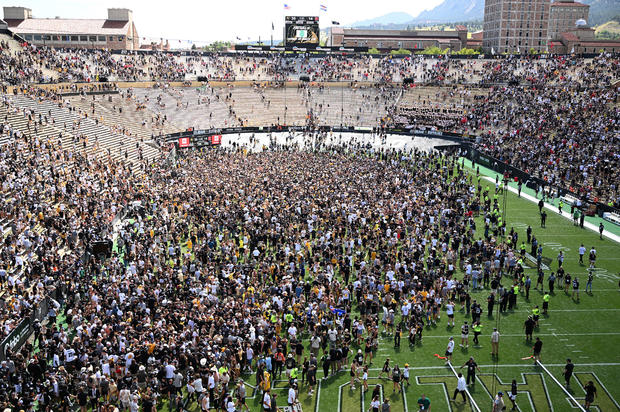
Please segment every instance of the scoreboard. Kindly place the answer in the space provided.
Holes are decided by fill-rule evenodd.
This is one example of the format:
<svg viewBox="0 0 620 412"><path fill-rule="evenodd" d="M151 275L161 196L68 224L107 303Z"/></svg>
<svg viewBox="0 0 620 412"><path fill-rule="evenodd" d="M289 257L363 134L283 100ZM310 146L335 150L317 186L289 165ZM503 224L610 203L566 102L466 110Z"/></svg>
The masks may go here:
<svg viewBox="0 0 620 412"><path fill-rule="evenodd" d="M320 37L319 20L319 16L285 16L284 38L285 46L294 46L310 48L319 46Z"/></svg>

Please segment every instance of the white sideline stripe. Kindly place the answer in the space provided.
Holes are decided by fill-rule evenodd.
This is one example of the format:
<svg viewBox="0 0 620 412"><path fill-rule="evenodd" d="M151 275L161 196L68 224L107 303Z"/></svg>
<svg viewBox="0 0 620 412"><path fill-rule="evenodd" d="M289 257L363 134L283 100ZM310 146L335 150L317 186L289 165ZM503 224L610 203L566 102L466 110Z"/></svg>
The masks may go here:
<svg viewBox="0 0 620 412"><path fill-rule="evenodd" d="M563 217L568 220L572 222L572 217L569 212L558 213L558 207L545 202L544 204L544 208L550 210L554 213ZM620 236L614 234L606 230L604 230L602 235L620 244ZM598 226L584 220L584 227L593 231L598 235ZM523 192L521 192L521 197L534 203L537 204L539 200L533 196ZM507 185L508 190L513 193L518 194L518 189ZM495 184L495 179L488 176L483 176L484 179L494 184ZM570 207L570 204L565 206ZM613 224L610 221L609 224ZM499 173L496 174L499 176Z"/></svg>
<svg viewBox="0 0 620 412"><path fill-rule="evenodd" d="M473 397L466 386L466 387L465 391L469 398L474 410L478 411L476 412L481 412L481 410L478 406ZM454 376L458 378L458 374L457 373L453 367L450 361L448 361L447 364L450 368L454 375Z"/></svg>
<svg viewBox="0 0 620 412"><path fill-rule="evenodd" d="M577 406L582 412L586 412L585 408L575 399L572 395L551 373L540 361L536 360L536 364L542 368L551 378L568 396Z"/></svg>

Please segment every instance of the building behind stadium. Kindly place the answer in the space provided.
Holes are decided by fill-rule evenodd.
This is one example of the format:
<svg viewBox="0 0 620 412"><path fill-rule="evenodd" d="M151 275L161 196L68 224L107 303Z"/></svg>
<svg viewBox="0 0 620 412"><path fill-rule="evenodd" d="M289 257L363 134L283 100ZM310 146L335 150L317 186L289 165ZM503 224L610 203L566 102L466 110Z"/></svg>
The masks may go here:
<svg viewBox="0 0 620 412"><path fill-rule="evenodd" d="M527 2L520 0L485 0L483 35L483 49L485 53L525 53L530 51L555 53L559 54L574 53L597 53L601 51L614 52L620 52L620 41L596 39L594 29L588 26L589 6L573 0L562 0L551 2L547 0L531 0Z"/></svg>
<svg viewBox="0 0 620 412"><path fill-rule="evenodd" d="M123 8L109 8L107 19L66 19L58 17L54 18L33 18L31 9L24 7L4 7L4 19L10 31L20 36L25 40L34 45L43 45L58 48L102 48L118 50L135 50L139 48L139 39L137 30L133 20L133 14L131 10Z"/></svg>
<svg viewBox="0 0 620 412"><path fill-rule="evenodd" d="M417 50L421 50L432 47L447 48L453 51L458 51L469 46L468 41L468 31L466 27L458 24L454 30L391 30L361 29L334 27L330 29L328 37L327 46L358 47L362 47L375 48L381 51L400 49Z"/></svg>

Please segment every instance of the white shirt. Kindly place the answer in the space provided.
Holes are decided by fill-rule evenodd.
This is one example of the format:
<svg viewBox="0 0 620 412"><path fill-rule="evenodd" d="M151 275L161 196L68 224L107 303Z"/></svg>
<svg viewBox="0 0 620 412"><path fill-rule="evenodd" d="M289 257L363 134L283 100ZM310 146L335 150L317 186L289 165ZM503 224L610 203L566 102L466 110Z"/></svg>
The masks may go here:
<svg viewBox="0 0 620 412"><path fill-rule="evenodd" d="M447 315L453 315L454 313L454 305L452 304L448 304L447 303L446 308Z"/></svg>
<svg viewBox="0 0 620 412"><path fill-rule="evenodd" d="M454 349L455 344L453 340L450 340L447 347L447 352L452 353Z"/></svg>
<svg viewBox="0 0 620 412"><path fill-rule="evenodd" d="M267 393L264 394L263 403L263 408L265 408L266 409L271 408L271 399L269 394Z"/></svg>
<svg viewBox="0 0 620 412"><path fill-rule="evenodd" d="M165 374L166 379L173 379L175 374L175 370L176 370L175 366L171 364L167 364L165 367L165 371L166 375Z"/></svg>
<svg viewBox="0 0 620 412"><path fill-rule="evenodd" d="M465 377L461 376L462 377L458 378L457 385L457 390L460 391L465 391L467 386Z"/></svg>
<svg viewBox="0 0 620 412"><path fill-rule="evenodd" d="M193 385L196 392L200 392L199 393L204 391L202 383L202 379L200 377L195 380L194 379Z"/></svg>
<svg viewBox="0 0 620 412"><path fill-rule="evenodd" d="M295 403L296 395L295 391L291 386L288 391L288 402L289 404L293 404Z"/></svg>

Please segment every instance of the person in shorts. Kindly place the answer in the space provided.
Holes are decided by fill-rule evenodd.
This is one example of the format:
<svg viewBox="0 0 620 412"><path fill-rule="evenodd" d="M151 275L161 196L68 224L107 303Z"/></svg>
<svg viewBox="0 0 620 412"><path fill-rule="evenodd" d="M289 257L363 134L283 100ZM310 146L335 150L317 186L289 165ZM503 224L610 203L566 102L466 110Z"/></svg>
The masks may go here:
<svg viewBox="0 0 620 412"><path fill-rule="evenodd" d="M511 385L511 389L509 393L508 392L508 397L512 403L512 410L516 410L517 408L516 402L517 394L517 384L516 380L513 379Z"/></svg>
<svg viewBox="0 0 620 412"><path fill-rule="evenodd" d="M378 378L381 378L383 374L386 374L389 378L390 368L389 364L390 362L390 358L387 358L386 361L385 361L381 371L378 375Z"/></svg>
<svg viewBox="0 0 620 412"><path fill-rule="evenodd" d="M594 400L596 396L597 391L592 381L589 381L584 387L585 393L586 391L584 408L588 411L591 404Z"/></svg>
<svg viewBox="0 0 620 412"><path fill-rule="evenodd" d="M448 344L446 348L445 355L447 363L452 361L452 356L454 349L455 345L453 337L450 337L449 340Z"/></svg>
<svg viewBox="0 0 620 412"><path fill-rule="evenodd" d="M399 394L401 391L401 371L397 363L395 365L392 371L393 390L393 394L398 388Z"/></svg>
<svg viewBox="0 0 620 412"><path fill-rule="evenodd" d="M467 321L465 321L461 329L461 344L458 346L468 348L468 346L469 326Z"/></svg>
<svg viewBox="0 0 620 412"><path fill-rule="evenodd" d="M314 386L316 385L316 374L317 368L316 359L313 355L312 357L309 364L307 375L309 389L308 392L308 396L312 396Z"/></svg>
<svg viewBox="0 0 620 412"><path fill-rule="evenodd" d="M455 306L453 302L451 301L449 301L446 305L446 310L448 318L448 326L454 326L454 308Z"/></svg>
<svg viewBox="0 0 620 412"><path fill-rule="evenodd" d="M243 380L240 379L236 389L236 396L237 398L236 407L240 409L242 411L244 407L249 412L249 408L246 402L246 395L247 391Z"/></svg>

